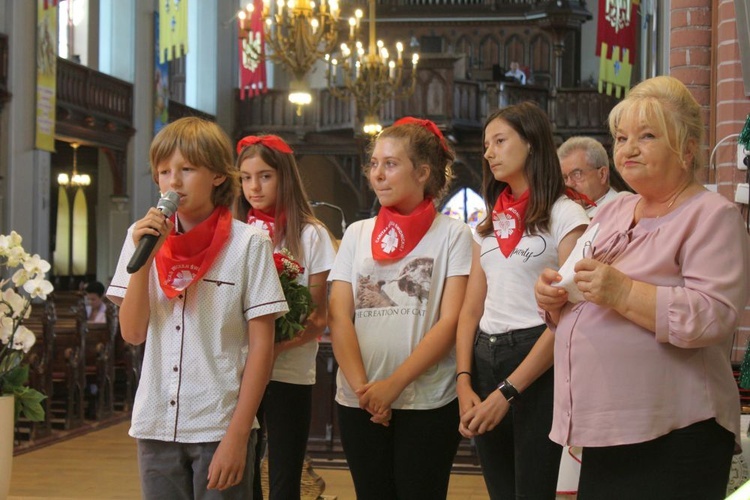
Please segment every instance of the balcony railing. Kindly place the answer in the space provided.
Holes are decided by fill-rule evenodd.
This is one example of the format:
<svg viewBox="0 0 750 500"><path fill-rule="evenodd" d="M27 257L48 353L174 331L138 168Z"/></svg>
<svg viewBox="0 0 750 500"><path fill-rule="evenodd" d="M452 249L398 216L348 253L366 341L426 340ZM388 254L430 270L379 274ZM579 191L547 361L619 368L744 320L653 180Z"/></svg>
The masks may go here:
<svg viewBox="0 0 750 500"><path fill-rule="evenodd" d="M403 101L388 101L380 112L381 124L388 125L406 113L428 116L448 117L446 123L440 123L447 128L481 129L487 117L498 108L524 101L533 101L546 111L554 125L556 134L564 138L574 135L608 136L607 116L617 100L613 97L598 93L596 89L562 88L552 92L547 88L495 82L455 81L453 88L453 101L445 104L453 109L406 110ZM303 116L297 116L295 106L288 102L286 91L269 89L268 93L238 102L238 124L240 132L252 132L295 133L301 137L306 133L356 129L354 103L336 99L326 90L316 91L312 104L303 108Z"/></svg>
<svg viewBox="0 0 750 500"><path fill-rule="evenodd" d="M312 91L313 97L313 104L301 108L302 114L297 115L297 106L288 101L288 91L282 90L270 90L266 93L243 100L239 100L239 92L237 92L237 117L236 121L239 131L262 131L272 133L295 133L300 136L313 131L321 132L351 129L355 127L355 114L353 102L337 99L326 89Z"/></svg>
<svg viewBox="0 0 750 500"><path fill-rule="evenodd" d="M133 86L129 83L61 58L57 58L57 101L64 104L110 121L115 121L130 125L132 121L133 111Z"/></svg>

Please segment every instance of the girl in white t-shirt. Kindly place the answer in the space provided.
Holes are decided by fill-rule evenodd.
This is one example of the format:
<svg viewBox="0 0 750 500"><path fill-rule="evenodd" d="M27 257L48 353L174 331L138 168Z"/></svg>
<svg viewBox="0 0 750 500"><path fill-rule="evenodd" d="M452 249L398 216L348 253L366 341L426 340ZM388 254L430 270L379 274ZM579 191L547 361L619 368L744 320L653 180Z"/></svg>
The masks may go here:
<svg viewBox="0 0 750 500"><path fill-rule="evenodd" d="M358 499L437 499L446 497L451 468L458 444L458 407L455 392L455 329L470 267L471 234L467 224L436 213L435 203L447 189L454 154L434 122L406 117L382 131L374 143L365 173L382 207L377 217L357 222L346 231L330 275L331 285L329 324L334 353L339 365L336 398L341 439Z"/></svg>
<svg viewBox="0 0 750 500"><path fill-rule="evenodd" d="M313 214L303 186L292 150L280 137L271 135L245 137L237 144L238 160L243 195L237 199L236 217L265 231L273 240L275 253L287 248L304 269L296 280L309 288L315 308L305 321L304 328L295 338L276 342L274 350L275 360L271 378L258 411L258 418L267 437L270 499L300 498L300 481L311 419L312 389L315 382L315 363L318 346L317 337L325 330L327 315L327 277L335 255L332 239L327 229ZM256 452L255 498L263 500L260 482L261 443Z"/></svg>
<svg viewBox="0 0 750 500"><path fill-rule="evenodd" d="M461 414L460 433L475 440L490 498L555 498L561 448L548 438L551 427L553 396L553 337L537 310L534 294L535 281L545 267L560 268L589 222L582 206L567 198L548 117L536 105L527 102L503 108L489 117L484 127L483 190L488 216L478 225L473 247L471 272L457 330L457 387Z"/></svg>

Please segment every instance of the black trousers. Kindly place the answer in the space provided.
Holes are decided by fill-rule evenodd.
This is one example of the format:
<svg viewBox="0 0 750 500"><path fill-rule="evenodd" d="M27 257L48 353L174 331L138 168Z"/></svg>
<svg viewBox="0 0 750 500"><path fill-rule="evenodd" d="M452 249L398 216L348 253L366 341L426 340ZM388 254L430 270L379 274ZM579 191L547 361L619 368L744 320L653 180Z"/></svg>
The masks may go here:
<svg viewBox="0 0 750 500"><path fill-rule="evenodd" d="M271 500L299 500L302 469L305 455L311 420L312 385L302 385L271 381L268 385L258 411L258 418L261 425L259 436L265 435L268 449L269 493ZM263 444L259 441L259 445L256 449L254 493L254 498L263 500L260 477L260 463L263 456Z"/></svg>
<svg viewBox="0 0 750 500"><path fill-rule="evenodd" d="M661 500L676 499L717 500L725 498L734 447L734 435L720 425L712 418L669 433L653 440L636 444L596 448L588 447L583 450L578 500L618 499Z"/></svg>
<svg viewBox="0 0 750 500"><path fill-rule="evenodd" d="M370 414L365 410L337 405L342 443L354 484L357 500L438 500L446 498L452 465L460 439L458 428L459 417L457 399L440 408L425 410L393 410L389 428L370 422Z"/></svg>

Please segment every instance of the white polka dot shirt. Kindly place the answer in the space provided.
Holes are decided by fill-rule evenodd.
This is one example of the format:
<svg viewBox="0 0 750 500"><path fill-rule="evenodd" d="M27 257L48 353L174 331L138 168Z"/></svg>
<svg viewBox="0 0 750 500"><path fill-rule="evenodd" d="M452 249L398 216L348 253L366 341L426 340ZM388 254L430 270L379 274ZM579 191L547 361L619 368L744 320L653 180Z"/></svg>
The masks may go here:
<svg viewBox="0 0 750 500"><path fill-rule="evenodd" d="M259 230L235 220L232 225L230 237L210 268L197 283L193 283L176 298L169 300L161 290L155 265L151 266L149 292L151 308L142 372L134 404L130 435L137 438L190 443L220 441L224 435L236 405L248 347L248 320L271 313L275 317L288 311L272 258L272 244L269 238ZM130 277L125 268L135 249L130 226L113 280L108 290L108 296L124 297Z"/></svg>

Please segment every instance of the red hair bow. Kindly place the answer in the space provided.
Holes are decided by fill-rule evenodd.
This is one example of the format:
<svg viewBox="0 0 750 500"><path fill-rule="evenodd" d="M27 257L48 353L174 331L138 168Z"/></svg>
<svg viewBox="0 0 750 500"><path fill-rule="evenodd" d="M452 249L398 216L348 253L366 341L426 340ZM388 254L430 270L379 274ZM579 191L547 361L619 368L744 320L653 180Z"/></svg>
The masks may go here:
<svg viewBox="0 0 750 500"><path fill-rule="evenodd" d="M244 148L258 143L271 149L281 153L292 154L293 152L289 145L281 138L275 135L264 135L262 136L247 136L238 141L236 149L238 154L240 154Z"/></svg>
<svg viewBox="0 0 750 500"><path fill-rule="evenodd" d="M401 125L412 124L422 126L432 133L438 138L443 149L448 153L448 146L444 137L441 131L433 121L425 119L420 119L412 117L404 117L393 123L394 128Z"/></svg>

